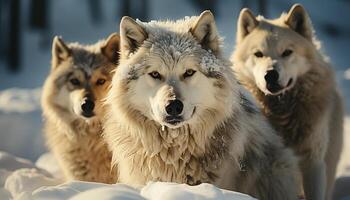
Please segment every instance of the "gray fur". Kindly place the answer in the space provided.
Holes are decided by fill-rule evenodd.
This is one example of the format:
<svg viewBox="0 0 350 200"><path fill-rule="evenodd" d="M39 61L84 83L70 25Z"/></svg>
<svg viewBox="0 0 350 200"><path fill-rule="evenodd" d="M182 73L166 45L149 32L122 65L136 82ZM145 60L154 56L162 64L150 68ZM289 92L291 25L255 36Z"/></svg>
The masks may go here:
<svg viewBox="0 0 350 200"><path fill-rule="evenodd" d="M222 188L246 193L263 200L292 199L297 199L297 187L294 179L297 169L295 157L291 151L283 146L281 140L260 112L255 112L256 104L246 96L245 91L237 82L230 67L231 63L222 58L220 44L212 14L207 11L199 17L194 17L173 22L152 22L148 23L136 22L128 17L121 20L121 41L122 47L120 64L113 79L111 89L107 97L106 106L108 111L104 125L104 137L113 153L113 164L118 170L118 182L135 185L142 185L150 181L168 181L193 185L206 182L211 183ZM187 104L195 108L189 109L190 117L180 125L172 126L155 117L158 111L154 107L166 105L167 101L176 98L181 99L184 103L185 111ZM197 71L192 79L181 79L182 67L193 69ZM163 76L162 80L153 80L148 74L151 70L159 71ZM130 36L138 41L138 48L130 47ZM135 69L139 78L130 80ZM210 38L203 38L209 30ZM180 65L185 59L188 66ZM128 35L131 29L135 31L132 35Z"/></svg>

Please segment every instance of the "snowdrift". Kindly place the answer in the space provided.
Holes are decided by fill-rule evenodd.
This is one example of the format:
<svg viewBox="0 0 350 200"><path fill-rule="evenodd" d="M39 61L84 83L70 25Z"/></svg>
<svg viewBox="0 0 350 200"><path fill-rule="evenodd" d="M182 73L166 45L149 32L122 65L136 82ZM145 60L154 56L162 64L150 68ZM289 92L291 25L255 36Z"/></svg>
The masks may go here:
<svg viewBox="0 0 350 200"><path fill-rule="evenodd" d="M76 200L99 199L110 200L108 199L119 200L142 200L146 199L153 200L181 200L179 199L189 200L193 199L200 200L251 200L255 199L247 195L217 188L213 185L205 183L195 186L191 186L184 184L180 184L164 182L149 182L146 186L137 188L122 184L107 184L79 181L63 182L61 173L53 157L48 153L41 156L35 164L28 160L16 157L5 152L0 152L0 199L5 199L32 200L32 199L45 200L49 199L52 200L69 199Z"/></svg>

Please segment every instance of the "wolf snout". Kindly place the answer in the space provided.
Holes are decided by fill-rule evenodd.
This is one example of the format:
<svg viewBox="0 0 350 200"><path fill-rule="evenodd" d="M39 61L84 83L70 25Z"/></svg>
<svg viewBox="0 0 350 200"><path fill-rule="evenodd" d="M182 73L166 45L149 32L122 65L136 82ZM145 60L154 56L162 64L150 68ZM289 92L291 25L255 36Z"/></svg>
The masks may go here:
<svg viewBox="0 0 350 200"><path fill-rule="evenodd" d="M183 121L183 117L181 116L166 116L165 120L166 122L167 123L172 125L176 125L182 122Z"/></svg>
<svg viewBox="0 0 350 200"><path fill-rule="evenodd" d="M279 74L277 70L271 70L267 71L264 77L266 81L267 84L278 84Z"/></svg>
<svg viewBox="0 0 350 200"><path fill-rule="evenodd" d="M279 83L279 74L277 70L271 70L267 71L264 77L264 78L266 82L266 87L269 91L273 93L277 92L282 89L281 85Z"/></svg>
<svg viewBox="0 0 350 200"><path fill-rule="evenodd" d="M84 99L81 105L82 113L82 115L85 117L89 117L87 118L94 116L94 112L93 111L95 107L95 104L93 100L89 98L84 98Z"/></svg>
<svg viewBox="0 0 350 200"><path fill-rule="evenodd" d="M183 110L183 105L182 101L181 101L177 99L173 100L169 101L169 102L165 109L168 115L173 116L177 116L181 114Z"/></svg>

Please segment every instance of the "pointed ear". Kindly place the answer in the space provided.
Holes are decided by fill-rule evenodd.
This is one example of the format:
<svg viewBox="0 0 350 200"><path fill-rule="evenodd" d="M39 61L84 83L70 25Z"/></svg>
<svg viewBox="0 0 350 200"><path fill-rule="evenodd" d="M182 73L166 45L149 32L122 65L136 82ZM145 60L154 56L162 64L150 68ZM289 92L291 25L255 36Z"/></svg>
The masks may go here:
<svg viewBox="0 0 350 200"><path fill-rule="evenodd" d="M56 36L55 36L53 40L52 51L52 67L54 68L58 66L61 62L71 56L71 51L69 48L63 41L60 37Z"/></svg>
<svg viewBox="0 0 350 200"><path fill-rule="evenodd" d="M288 13L285 22L290 28L304 37L310 40L312 40L313 36L313 28L311 24L311 22L307 13L305 9L299 4L294 4Z"/></svg>
<svg viewBox="0 0 350 200"><path fill-rule="evenodd" d="M236 42L239 43L250 33L258 26L259 22L249 8L245 8L241 10L238 20L237 25L237 29Z"/></svg>
<svg viewBox="0 0 350 200"><path fill-rule="evenodd" d="M148 36L146 32L143 27L140 26L135 20L130 17L126 16L124 16L121 21L120 26L120 39L121 47L120 51L122 55L123 56L127 56L131 53L135 52L143 43L147 38Z"/></svg>
<svg viewBox="0 0 350 200"><path fill-rule="evenodd" d="M220 41L216 26L214 17L212 13L209 10L203 11L197 20L192 27L191 26L190 32L197 40L201 45L203 48L212 50L215 55L219 54L220 46Z"/></svg>
<svg viewBox="0 0 350 200"><path fill-rule="evenodd" d="M120 38L119 34L115 33L114 33L110 35L105 42L106 43L101 46L101 52L110 62L115 63L117 64L119 59L119 52L120 42Z"/></svg>

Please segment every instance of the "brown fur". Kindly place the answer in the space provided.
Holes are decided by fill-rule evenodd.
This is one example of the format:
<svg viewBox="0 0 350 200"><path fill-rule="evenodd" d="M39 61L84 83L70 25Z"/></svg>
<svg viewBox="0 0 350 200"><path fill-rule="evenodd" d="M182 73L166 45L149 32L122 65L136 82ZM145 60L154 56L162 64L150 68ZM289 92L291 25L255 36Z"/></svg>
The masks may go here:
<svg viewBox="0 0 350 200"><path fill-rule="evenodd" d="M59 38L54 39L53 47L52 70L44 85L42 101L43 114L45 119L45 126L44 131L49 149L53 152L61 167L67 180L78 180L109 183L115 183L115 172L111 167L111 154L106 144L101 137L102 130L101 121L104 112L102 106L102 101L106 94L110 84L113 69L115 68L118 61L119 36L113 33L107 40L99 42L90 46L83 46L75 43L67 45ZM96 115L90 118L83 117L80 113L76 113L75 107L80 107L82 100L86 94L93 98L95 105L94 112ZM73 77L81 81L79 86L72 85L70 81ZM98 86L97 81L101 79L105 80L104 84Z"/></svg>
<svg viewBox="0 0 350 200"><path fill-rule="evenodd" d="M336 86L334 74L330 65L319 51L319 45L313 35L313 30L308 17L304 9L299 5L295 5L287 15L283 14L280 18L273 20L267 20L260 17L256 18L247 10L242 10L240 20L238 26L242 25L242 21L246 20L251 26L248 32L244 33L238 33L237 46L232 58L234 65L234 69L240 82L249 90L250 90L259 102L265 115L267 116L270 122L282 136L286 145L292 148L300 158L299 163L303 180L304 191L307 199L317 199L330 198L334 180L336 167L339 160L342 145L343 123L343 114L342 100ZM301 72L298 75L293 87L277 95L266 95L257 85L256 80L260 78L249 74L249 66L244 66L248 59L247 52L250 51L247 44L254 45L260 42L256 41L274 33L278 39L281 35L288 36L282 41L278 41L274 43L269 43L269 47L263 51L267 57L273 54L267 54L276 50L279 44L287 43L291 40L294 41L294 48L295 60L300 59L295 56L299 56L306 60L302 66L290 66L295 68L293 70L299 67ZM289 64L285 64L281 68L287 68ZM263 33L264 31L268 33L264 35L258 33ZM269 34L267 30L271 31Z"/></svg>

